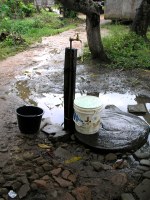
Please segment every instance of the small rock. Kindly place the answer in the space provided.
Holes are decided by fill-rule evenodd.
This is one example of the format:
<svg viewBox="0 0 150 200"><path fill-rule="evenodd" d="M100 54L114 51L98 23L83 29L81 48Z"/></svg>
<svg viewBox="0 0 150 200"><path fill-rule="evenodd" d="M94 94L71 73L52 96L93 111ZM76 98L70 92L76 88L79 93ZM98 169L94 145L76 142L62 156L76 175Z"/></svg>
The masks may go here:
<svg viewBox="0 0 150 200"><path fill-rule="evenodd" d="M52 167L50 164L46 163L43 165L42 166L44 170L45 171L49 171L53 168Z"/></svg>
<svg viewBox="0 0 150 200"><path fill-rule="evenodd" d="M44 171L42 167L38 167L34 169L36 170L35 171L37 174L45 172Z"/></svg>
<svg viewBox="0 0 150 200"><path fill-rule="evenodd" d="M149 200L150 196L150 180L148 179L144 179L134 190L134 192L140 200Z"/></svg>
<svg viewBox="0 0 150 200"><path fill-rule="evenodd" d="M61 168L56 168L58 169L53 169L51 172L52 175L54 176L58 176L62 170Z"/></svg>
<svg viewBox="0 0 150 200"><path fill-rule="evenodd" d="M39 175L38 174L34 174L28 178L30 179L28 180L33 181L39 178Z"/></svg>
<svg viewBox="0 0 150 200"><path fill-rule="evenodd" d="M41 179L46 181L50 180L50 177L47 175L46 175L41 178Z"/></svg>
<svg viewBox="0 0 150 200"><path fill-rule="evenodd" d="M65 188L66 187L72 186L72 182L62 179L63 178L53 176L54 179L60 186Z"/></svg>
<svg viewBox="0 0 150 200"><path fill-rule="evenodd" d="M4 184L6 182L3 176L0 176L0 184Z"/></svg>
<svg viewBox="0 0 150 200"><path fill-rule="evenodd" d="M146 109L145 104L140 103L136 105L128 105L128 111L131 113L146 113L147 112Z"/></svg>
<svg viewBox="0 0 150 200"><path fill-rule="evenodd" d="M34 191L38 190L38 188L37 184L33 182L33 184L32 182L30 186L32 191Z"/></svg>
<svg viewBox="0 0 150 200"><path fill-rule="evenodd" d="M127 175L124 173L119 173L111 177L111 181L113 185L120 186L124 186L127 182Z"/></svg>
<svg viewBox="0 0 150 200"><path fill-rule="evenodd" d="M23 184L29 184L27 177L25 175L20 177L19 176L18 181L19 181Z"/></svg>
<svg viewBox="0 0 150 200"><path fill-rule="evenodd" d="M121 200L135 200L135 199L131 193L123 193L121 196Z"/></svg>
<svg viewBox="0 0 150 200"><path fill-rule="evenodd" d="M31 176L33 172L31 171L33 170L29 169L25 171L25 172L27 176Z"/></svg>
<svg viewBox="0 0 150 200"><path fill-rule="evenodd" d="M30 190L29 184L25 184L23 185L22 185L18 192L19 198L21 199L27 196L27 195Z"/></svg>
<svg viewBox="0 0 150 200"><path fill-rule="evenodd" d="M147 152L143 153L142 154L139 150L135 152L134 155L136 158L141 159L145 159L150 158L150 153Z"/></svg>
<svg viewBox="0 0 150 200"><path fill-rule="evenodd" d="M137 169L145 171L148 171L150 168L146 166L141 165L143 166L140 165L136 167L138 168Z"/></svg>
<svg viewBox="0 0 150 200"><path fill-rule="evenodd" d="M41 130L45 133L50 134L54 134L60 131L62 131L63 127L62 129L62 126L52 125L47 125Z"/></svg>
<svg viewBox="0 0 150 200"><path fill-rule="evenodd" d="M23 154L23 159L27 161L28 160L33 160L35 157L33 153L27 152Z"/></svg>
<svg viewBox="0 0 150 200"><path fill-rule="evenodd" d="M99 162L91 162L92 167L93 165L94 170L98 172L102 170L110 170L114 168L109 165L103 164Z"/></svg>
<svg viewBox="0 0 150 200"><path fill-rule="evenodd" d="M70 171L68 170L64 170L62 173L62 178L67 179L70 174Z"/></svg>
<svg viewBox="0 0 150 200"><path fill-rule="evenodd" d="M42 165L46 163L47 161L41 157L36 158L35 160L38 165Z"/></svg>
<svg viewBox="0 0 150 200"><path fill-rule="evenodd" d="M150 179L150 171L148 171L144 173L143 176L146 178Z"/></svg>
<svg viewBox="0 0 150 200"><path fill-rule="evenodd" d="M117 160L117 155L113 153L110 153L106 155L105 158L106 161L112 161Z"/></svg>
<svg viewBox="0 0 150 200"><path fill-rule="evenodd" d="M63 197L61 200L75 200L75 199L71 194L67 192Z"/></svg>
<svg viewBox="0 0 150 200"><path fill-rule="evenodd" d="M0 188L0 193L1 195L6 194L8 193L8 189L6 188Z"/></svg>
<svg viewBox="0 0 150 200"><path fill-rule="evenodd" d="M21 183L17 181L15 182L14 182L12 186L13 190L15 190L15 191L19 189L21 187Z"/></svg>
<svg viewBox="0 0 150 200"><path fill-rule="evenodd" d="M46 189L47 188L47 184L45 180L40 180L42 179L38 180L34 180L34 182L39 188L43 188Z"/></svg>
<svg viewBox="0 0 150 200"><path fill-rule="evenodd" d="M67 159L71 158L72 154L71 156L71 153L67 150L63 148L59 147L54 151L54 154L55 156L63 159Z"/></svg>
<svg viewBox="0 0 150 200"><path fill-rule="evenodd" d="M88 200L92 200L92 196L91 191L87 186L80 186L82 187L78 187L73 190L72 193L76 198L78 200L84 200L84 199Z"/></svg>
<svg viewBox="0 0 150 200"><path fill-rule="evenodd" d="M150 160L142 159L140 162L141 165L144 165L150 167Z"/></svg>
<svg viewBox="0 0 150 200"><path fill-rule="evenodd" d="M12 174L10 175L5 175L5 178L7 181L11 181L16 179L16 174Z"/></svg>
<svg viewBox="0 0 150 200"><path fill-rule="evenodd" d="M73 174L72 174L68 176L68 180L74 183L76 182L76 176Z"/></svg>
<svg viewBox="0 0 150 200"><path fill-rule="evenodd" d="M104 160L104 156L102 155L98 155L98 161L103 162Z"/></svg>

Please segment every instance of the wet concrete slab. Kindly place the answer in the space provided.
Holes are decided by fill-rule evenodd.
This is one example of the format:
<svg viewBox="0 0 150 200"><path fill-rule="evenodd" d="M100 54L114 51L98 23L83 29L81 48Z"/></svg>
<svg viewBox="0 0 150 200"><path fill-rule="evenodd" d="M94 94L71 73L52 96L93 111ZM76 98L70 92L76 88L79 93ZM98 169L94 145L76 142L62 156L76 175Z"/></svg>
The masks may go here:
<svg viewBox="0 0 150 200"><path fill-rule="evenodd" d="M93 148L106 151L128 151L135 150L139 148L145 143L146 143L150 130L150 128L145 121L138 117L132 114L121 111L120 109L113 105L109 105L105 107L105 108L101 113L101 119L102 125L98 133L90 135L83 134L76 132L75 133L76 136L78 140L87 145Z"/></svg>

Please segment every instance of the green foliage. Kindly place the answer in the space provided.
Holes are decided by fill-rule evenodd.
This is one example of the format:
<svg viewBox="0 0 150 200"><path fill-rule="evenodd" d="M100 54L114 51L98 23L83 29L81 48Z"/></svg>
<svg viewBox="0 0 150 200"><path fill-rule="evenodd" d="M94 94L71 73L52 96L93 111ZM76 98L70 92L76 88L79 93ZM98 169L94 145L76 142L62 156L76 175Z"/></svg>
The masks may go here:
<svg viewBox="0 0 150 200"><path fill-rule="evenodd" d="M110 64L106 64L104 65L113 68L141 68L150 69L150 42L148 42L143 38L129 31L129 27L124 25L115 24L106 24L101 27L105 28L109 30L109 35L105 37L102 38L102 43L103 41L104 48L111 62ZM86 46L84 56L85 60L86 59L90 57L90 53L88 48ZM150 40L150 30L147 35Z"/></svg>
<svg viewBox="0 0 150 200"><path fill-rule="evenodd" d="M0 59L2 59L9 56L9 55L13 55L17 52L21 50L26 49L28 45L40 40L42 36L50 36L64 31L69 29L70 28L74 28L78 23L78 21L74 21L73 19L60 19L58 15L54 13L50 12L43 11L39 14L35 14L33 17L21 19L11 19L7 17L1 20L0 26L0 34L2 33L1 32L5 32L9 33L9 35L5 40L5 41L0 42Z"/></svg>
<svg viewBox="0 0 150 200"><path fill-rule="evenodd" d="M26 4L21 0L0 0L0 19L3 19L5 17L14 18L14 19L18 18L22 18L31 16L36 10L33 4L31 3Z"/></svg>
<svg viewBox="0 0 150 200"><path fill-rule="evenodd" d="M145 68L150 69L150 45L149 43L145 41L145 39L129 31L127 27L119 25L115 25L115 27L111 26L110 27L111 35L108 37L104 37L103 40L104 47L108 56L112 62L110 65L111 67L130 68Z"/></svg>

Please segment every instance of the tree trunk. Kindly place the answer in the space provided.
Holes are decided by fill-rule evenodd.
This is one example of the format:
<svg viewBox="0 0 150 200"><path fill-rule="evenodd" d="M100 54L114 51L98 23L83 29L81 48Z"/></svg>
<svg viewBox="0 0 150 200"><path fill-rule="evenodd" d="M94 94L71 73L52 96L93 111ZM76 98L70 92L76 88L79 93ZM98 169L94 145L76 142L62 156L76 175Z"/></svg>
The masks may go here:
<svg viewBox="0 0 150 200"><path fill-rule="evenodd" d="M137 10L136 14L131 27L131 31L132 31L139 35L143 37L146 37L146 35L149 23L150 23L150 0L143 0L141 4Z"/></svg>
<svg viewBox="0 0 150 200"><path fill-rule="evenodd" d="M57 0L61 3L67 8L68 8L74 11L82 13L86 15L86 21L87 39L89 47L92 57L93 58L100 59L98 60L104 61L108 60L108 59L104 51L104 50L101 39L100 28L100 16L99 7L97 3L93 2L93 0Z"/></svg>
<svg viewBox="0 0 150 200"><path fill-rule="evenodd" d="M105 61L103 60L107 60L107 57L105 53L104 52L104 51L101 39L100 28L100 16L96 14L89 14L91 15L86 15L86 25L87 35L87 39L89 47L92 57L93 58L100 58L98 59Z"/></svg>

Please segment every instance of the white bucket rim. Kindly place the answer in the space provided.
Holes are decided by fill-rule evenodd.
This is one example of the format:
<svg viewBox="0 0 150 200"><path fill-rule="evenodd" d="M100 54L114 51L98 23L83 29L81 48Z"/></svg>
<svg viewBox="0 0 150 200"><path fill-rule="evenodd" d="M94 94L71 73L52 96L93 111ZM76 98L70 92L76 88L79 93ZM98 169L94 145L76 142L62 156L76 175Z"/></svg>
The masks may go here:
<svg viewBox="0 0 150 200"><path fill-rule="evenodd" d="M85 96L80 96L82 97L75 98L74 103L74 107L81 109L87 109L85 110L90 109L88 110L95 109L101 109L99 108L103 107L103 105L100 101L99 97L91 96L92 95L89 95Z"/></svg>

